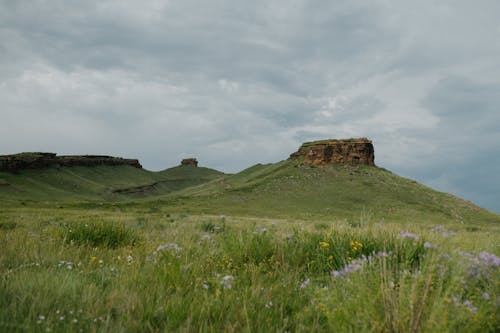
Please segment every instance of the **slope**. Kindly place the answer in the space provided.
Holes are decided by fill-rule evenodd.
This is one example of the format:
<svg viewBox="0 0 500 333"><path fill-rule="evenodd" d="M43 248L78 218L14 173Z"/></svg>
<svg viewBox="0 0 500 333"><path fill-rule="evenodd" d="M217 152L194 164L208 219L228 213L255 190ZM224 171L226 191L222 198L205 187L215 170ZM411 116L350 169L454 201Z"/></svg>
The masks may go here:
<svg viewBox="0 0 500 333"><path fill-rule="evenodd" d="M435 223L458 222L466 224L478 224L490 222L500 222L500 216L483 209L471 203L448 194L433 190L414 181L400 177L382 168L366 166L336 165L321 168L304 166L292 159L274 164L254 166L234 175L229 175L201 185L187 188L163 199L173 201L178 200L179 196L191 203L190 209L207 213L222 214L236 214L274 217L307 219L311 218L322 219L342 218L357 223L363 223L369 220L402 222L423 221L431 221Z"/></svg>
<svg viewBox="0 0 500 333"><path fill-rule="evenodd" d="M0 201L42 201L46 202L75 201L100 201L104 200L119 201L141 196L169 193L190 186L206 182L221 175L218 171L206 168L177 167L158 172L154 172L126 165L106 165L87 167L83 166L65 167L52 167L33 170L29 169L21 170L16 173L0 172Z"/></svg>

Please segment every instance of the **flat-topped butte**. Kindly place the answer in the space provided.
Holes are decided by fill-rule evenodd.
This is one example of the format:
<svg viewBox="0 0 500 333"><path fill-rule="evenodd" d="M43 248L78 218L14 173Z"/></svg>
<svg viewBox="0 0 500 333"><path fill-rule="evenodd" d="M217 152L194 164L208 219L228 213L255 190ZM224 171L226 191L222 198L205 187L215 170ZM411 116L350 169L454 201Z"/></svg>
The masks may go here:
<svg viewBox="0 0 500 333"><path fill-rule="evenodd" d="M120 157L116 157L101 155L76 155L58 156L54 153L31 152L9 155L4 155L0 156L0 171L7 172L16 172L23 169L40 169L57 166L88 166L111 165L129 165L138 168L143 168L137 159L125 159Z"/></svg>
<svg viewBox="0 0 500 333"><path fill-rule="evenodd" d="M290 155L290 159L297 159L302 160L305 165L326 166L334 164L363 164L371 166L375 166L374 159L374 148L371 140L364 138L353 138L349 139L333 139L307 142L301 145L298 151Z"/></svg>

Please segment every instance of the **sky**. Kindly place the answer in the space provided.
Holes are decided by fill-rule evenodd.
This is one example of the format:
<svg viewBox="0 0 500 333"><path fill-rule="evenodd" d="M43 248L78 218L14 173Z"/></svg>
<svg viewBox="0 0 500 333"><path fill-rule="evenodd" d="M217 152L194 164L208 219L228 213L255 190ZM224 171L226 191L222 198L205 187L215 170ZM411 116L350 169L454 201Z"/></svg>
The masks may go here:
<svg viewBox="0 0 500 333"><path fill-rule="evenodd" d="M205 0L124 1L88 0L84 1L0 0L0 155L34 150L61 154L103 154L139 159L146 169L159 170L178 165L183 157L197 157L201 165L227 172L237 172L257 163L271 163L285 159L305 141L332 138L368 137L374 142L376 165L440 190L457 195L496 212L500 210L500 0L442 0L438 1L366 0L301 0L273 1Z"/></svg>

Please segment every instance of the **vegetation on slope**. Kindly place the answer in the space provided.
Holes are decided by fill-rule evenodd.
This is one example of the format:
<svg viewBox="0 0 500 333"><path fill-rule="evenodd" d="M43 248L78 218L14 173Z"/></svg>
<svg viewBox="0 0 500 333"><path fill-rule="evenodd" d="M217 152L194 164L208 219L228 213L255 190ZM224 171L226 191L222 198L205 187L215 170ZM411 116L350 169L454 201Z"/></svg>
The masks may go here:
<svg viewBox="0 0 500 333"><path fill-rule="evenodd" d="M498 255L498 226L484 226L473 232L461 229L459 224L447 227L413 223L395 225L369 222L363 226L352 226L344 222L328 223L311 220L304 222L245 218L175 215L162 206L155 212L138 207L132 210L54 209L24 207L0 210L0 226L8 224L7 228L0 227L0 242L3 246L0 255L0 331L19 332L90 332L94 331L121 332L125 331L228 332L499 332L498 308L500 259ZM68 227L77 234L68 239Z"/></svg>
<svg viewBox="0 0 500 333"><path fill-rule="evenodd" d="M206 168L177 167L158 172L153 172L126 165L119 166L69 167L54 167L37 170L21 170L15 174L5 172L0 174L0 199L6 201L40 201L44 202L77 201L100 201L104 200L119 201L127 200L132 197L167 193L208 181L218 177L223 174L218 171Z"/></svg>
<svg viewBox="0 0 500 333"><path fill-rule="evenodd" d="M177 198L181 195L193 212L216 213L221 211L227 214L250 214L256 216L271 216L283 218L322 219L342 218L356 222L371 219L379 221L415 221L438 220L442 223L457 222L469 225L479 223L500 222L500 217L463 200L445 193L435 191L414 181L400 177L384 169L375 167L338 165L319 168L305 167L294 161L287 160L279 163L266 165L256 165L237 174L228 176L198 186L187 188L174 194ZM175 200L172 195L164 198L174 204Z"/></svg>

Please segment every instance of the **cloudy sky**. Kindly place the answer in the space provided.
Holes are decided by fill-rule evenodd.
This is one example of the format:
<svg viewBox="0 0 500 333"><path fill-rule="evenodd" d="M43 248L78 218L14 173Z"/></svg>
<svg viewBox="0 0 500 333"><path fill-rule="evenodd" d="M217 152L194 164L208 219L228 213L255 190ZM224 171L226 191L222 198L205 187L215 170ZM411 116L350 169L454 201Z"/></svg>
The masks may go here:
<svg viewBox="0 0 500 333"><path fill-rule="evenodd" d="M191 0L136 1L0 0L0 154L28 151L48 151L63 154L105 154L138 158L147 169L158 170L177 165L182 157L197 156L202 165L233 173L254 164L274 162L287 158L304 141L329 138L368 137L374 141L377 164L399 174L465 198L500 213L500 0L401 1L397 0L289 0L285 1Z"/></svg>

